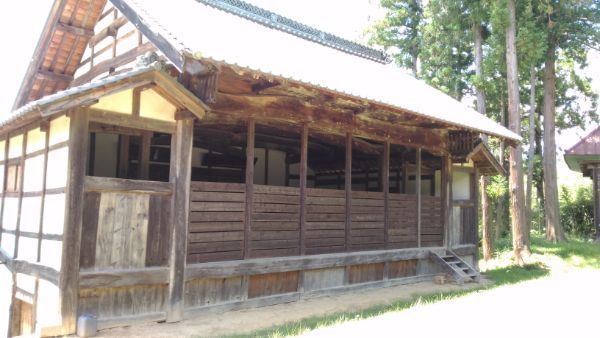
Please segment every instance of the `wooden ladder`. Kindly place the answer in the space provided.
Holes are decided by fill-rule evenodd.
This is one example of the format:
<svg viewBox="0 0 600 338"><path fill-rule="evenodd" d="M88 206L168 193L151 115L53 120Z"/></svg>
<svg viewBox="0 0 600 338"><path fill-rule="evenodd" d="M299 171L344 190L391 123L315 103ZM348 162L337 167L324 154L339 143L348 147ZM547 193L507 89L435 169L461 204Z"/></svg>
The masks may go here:
<svg viewBox="0 0 600 338"><path fill-rule="evenodd" d="M466 282L479 282L480 278L480 273L470 265L464 261L453 252L450 250L446 250L445 254L441 255L430 250L430 259L440 266L454 279L457 284L461 285Z"/></svg>

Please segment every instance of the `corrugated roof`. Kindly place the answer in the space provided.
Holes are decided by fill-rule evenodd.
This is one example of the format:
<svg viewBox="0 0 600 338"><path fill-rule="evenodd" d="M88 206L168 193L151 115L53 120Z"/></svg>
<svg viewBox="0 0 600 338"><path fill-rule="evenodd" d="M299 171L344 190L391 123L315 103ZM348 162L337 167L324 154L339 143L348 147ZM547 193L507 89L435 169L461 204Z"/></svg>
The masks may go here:
<svg viewBox="0 0 600 338"><path fill-rule="evenodd" d="M396 109L412 113L455 126L515 141L521 141L521 137L464 104L412 77L394 65L387 65L360 58L253 22L193 0L172 0L167 2L156 0L120 0L127 3L141 19L141 23L185 54L201 59L213 61L244 68L380 104Z"/></svg>

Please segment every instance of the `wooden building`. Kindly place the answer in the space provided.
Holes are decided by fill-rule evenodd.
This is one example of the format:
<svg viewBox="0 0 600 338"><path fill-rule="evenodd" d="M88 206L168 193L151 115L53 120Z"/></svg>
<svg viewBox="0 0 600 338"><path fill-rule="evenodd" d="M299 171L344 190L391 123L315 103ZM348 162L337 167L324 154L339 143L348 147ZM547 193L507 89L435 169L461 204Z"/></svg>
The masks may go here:
<svg viewBox="0 0 600 338"><path fill-rule="evenodd" d="M96 315L100 329L140 321L176 321L208 311L267 305L368 287L379 287L430 280L434 274L445 270L460 283L477 279L477 176L495 174L502 169L479 138L481 133L516 145L519 136L391 65L387 55L237 0L184 0L162 1L112 0L56 0L20 89L13 112L0 118L0 169L2 186L0 204L0 285L10 287L11 307L0 312L3 325L13 335L34 332L43 336L74 333L79 315Z"/></svg>
<svg viewBox="0 0 600 338"><path fill-rule="evenodd" d="M565 152L564 157L569 168L574 171L581 172L584 177L590 177L593 183L594 203L594 221L596 232L596 241L600 243L600 155L600 126L579 141Z"/></svg>

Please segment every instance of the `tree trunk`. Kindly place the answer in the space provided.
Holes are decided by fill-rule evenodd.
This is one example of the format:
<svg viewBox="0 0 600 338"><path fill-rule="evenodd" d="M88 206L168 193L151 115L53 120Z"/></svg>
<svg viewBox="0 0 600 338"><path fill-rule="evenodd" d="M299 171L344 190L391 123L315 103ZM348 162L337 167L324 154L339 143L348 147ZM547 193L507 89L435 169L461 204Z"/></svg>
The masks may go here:
<svg viewBox="0 0 600 338"><path fill-rule="evenodd" d="M521 145L510 146L509 159L510 170L509 181L510 207L513 241L513 253L516 264L523 265L525 257L530 253L524 235L524 215L523 211L524 201L523 180L522 149ZM509 129L515 133L520 134L519 94L517 52L516 49L516 7L515 0L508 0L508 24L506 34L507 85L508 99L508 111Z"/></svg>
<svg viewBox="0 0 600 338"><path fill-rule="evenodd" d="M504 232L505 222L505 196L504 194L498 197L496 208L496 219L495 224L496 226L495 239L498 240L501 238ZM506 108L504 102L504 96L502 92L502 97L500 101L500 122L502 126L506 126ZM499 157L498 159L501 166L506 169L505 156L505 143L501 141L499 148Z"/></svg>
<svg viewBox="0 0 600 338"><path fill-rule="evenodd" d="M535 154L538 158L542 158L542 131L540 123L542 119L543 114L539 104L538 104L536 108L536 113L538 114L538 118L535 123L535 141L536 145L535 150ZM534 179L536 188L537 203L539 210L544 210L545 206L543 184L544 171L543 166L539 168L539 175L534 175ZM538 231L542 232L545 221L545 214L541 212L541 218L538 223Z"/></svg>
<svg viewBox="0 0 600 338"><path fill-rule="evenodd" d="M482 243L483 249L483 259L486 261L492 258L493 250L493 244L489 210L489 199L487 193L487 187L489 183L489 177L485 176L481 176L480 181L481 219L483 239ZM481 23L477 22L473 25L474 39L475 71L478 78L480 79L483 77L482 64L482 54L483 36ZM485 116L486 115L485 94L483 90L476 86L477 104L477 109L479 113ZM482 135L483 142L487 143L487 135Z"/></svg>
<svg viewBox="0 0 600 338"><path fill-rule="evenodd" d="M411 56L411 69L414 77L417 78L418 68L418 56L417 52L414 52Z"/></svg>
<svg viewBox="0 0 600 338"><path fill-rule="evenodd" d="M544 127L543 138L544 195L545 199L544 209L546 216L546 239L555 242L561 242L566 240L565 236L560 223L557 181L556 152L555 129L555 76L555 47L549 44L545 62L544 77L544 118L543 127Z"/></svg>
<svg viewBox="0 0 600 338"><path fill-rule="evenodd" d="M532 65L530 71L530 101L529 124L529 141L527 170L526 203L526 223L525 221L526 229L525 234L529 237L530 230L531 230L532 214L532 202L533 171L535 151L535 124L536 102L536 92L537 72L534 64ZM529 244L529 238L525 241Z"/></svg>

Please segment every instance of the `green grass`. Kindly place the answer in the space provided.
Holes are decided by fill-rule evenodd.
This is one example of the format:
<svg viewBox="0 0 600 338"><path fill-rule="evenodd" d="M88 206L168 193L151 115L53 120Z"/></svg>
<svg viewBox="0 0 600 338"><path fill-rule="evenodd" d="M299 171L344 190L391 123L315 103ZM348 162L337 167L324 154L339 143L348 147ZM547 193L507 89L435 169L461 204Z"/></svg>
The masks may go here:
<svg viewBox="0 0 600 338"><path fill-rule="evenodd" d="M229 337L278 337L295 336L314 329L333 325L353 320L369 318L387 313L405 310L419 304L428 304L460 297L471 293L548 276L553 269L557 269L557 261L560 268L589 268L600 269L600 245L571 238L567 243L558 244L550 243L538 235L532 233L532 256L531 263L521 267L513 264L510 255L510 239L502 239L496 243L496 255L493 261L488 264L482 269L485 276L495 283L468 290L455 291L417 296L407 300L403 300L387 305L380 305L371 307L364 310L337 313L324 316L313 317L254 332L246 335L235 335Z"/></svg>

